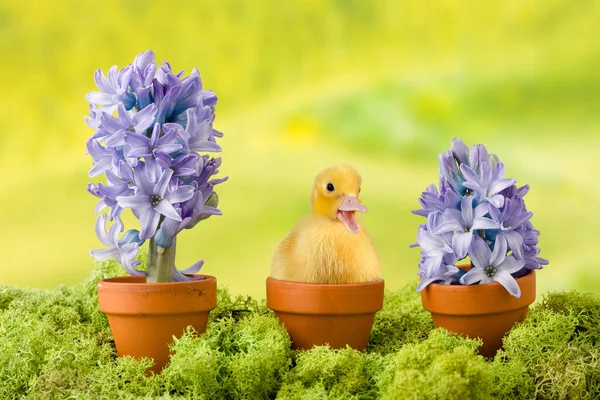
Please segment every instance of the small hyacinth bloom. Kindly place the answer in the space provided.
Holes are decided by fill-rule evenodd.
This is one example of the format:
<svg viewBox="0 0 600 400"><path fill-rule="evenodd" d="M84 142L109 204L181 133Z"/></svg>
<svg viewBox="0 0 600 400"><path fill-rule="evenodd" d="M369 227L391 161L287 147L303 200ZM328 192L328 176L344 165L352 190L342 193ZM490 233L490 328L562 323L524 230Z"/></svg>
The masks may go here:
<svg viewBox="0 0 600 400"><path fill-rule="evenodd" d="M443 212L445 210L449 208L454 209L458 208L461 200L461 197L449 183L445 179L440 182L440 193L439 195L435 185L428 186L419 199L422 209L412 211L413 214L420 215L426 217L432 212L439 211Z"/></svg>
<svg viewBox="0 0 600 400"><path fill-rule="evenodd" d="M134 169L135 184L138 188L138 192L133 196L120 196L115 198L121 207L130 207L138 212L141 226L140 238L143 240L149 239L155 234L161 215L173 219L177 221L181 221L181 217L173 206L173 204L183 202L188 200L194 195L194 187L187 185L179 186L175 191L167 192L168 185L173 174L173 170L165 170L159 178L158 182L154 183L149 180L144 170L142 167Z"/></svg>
<svg viewBox="0 0 600 400"><path fill-rule="evenodd" d="M147 88L151 86L155 75L156 69L155 55L152 50L148 50L139 54L135 58L133 64L133 69L130 84L134 90L142 88Z"/></svg>
<svg viewBox="0 0 600 400"><path fill-rule="evenodd" d="M428 215L426 225L420 225L417 234L417 244L411 246L419 245L422 249L422 255L428 258L436 258L440 260L448 253L453 254L453 250L451 244L451 234L435 234L436 229L443 221L442 213L438 211L439 212L433 212Z"/></svg>
<svg viewBox="0 0 600 400"><path fill-rule="evenodd" d="M196 191L191 199L186 202L181 204L180 211L182 218L181 222L168 218L166 218L161 225L161 229L163 229L166 236L172 237L176 235L184 229L190 228L194 226L203 219L205 219L213 215L222 215L222 212L216 208L216 204L210 202L214 199L217 199L216 203L218 203L218 198L215 193L208 198L204 197L201 191Z"/></svg>
<svg viewBox="0 0 600 400"><path fill-rule="evenodd" d="M453 187L456 192L462 195L466 192L466 188L463 184L465 180L454 157L453 153L449 149L443 154L438 154L439 170L439 175L440 181L445 180Z"/></svg>
<svg viewBox="0 0 600 400"><path fill-rule="evenodd" d="M464 164L469 162L469 147L465 144L463 140L459 138L454 138L451 142L451 151L453 156L458 163Z"/></svg>
<svg viewBox="0 0 600 400"><path fill-rule="evenodd" d="M540 249L534 246L525 246L524 251L524 257L525 263L524 267L529 270L534 269L542 269L544 265L548 265L549 261L545 259L538 256Z"/></svg>
<svg viewBox="0 0 600 400"><path fill-rule="evenodd" d="M489 163L485 161L481 163L480 177L472 168L464 164L459 167L466 180L463 184L466 188L473 190L478 196L479 200L487 201L496 208L501 208L504 204L504 197L499 193L503 190L515 184L516 180L513 178L503 178L504 172L504 166L501 162L497 162L493 169Z"/></svg>
<svg viewBox="0 0 600 400"><path fill-rule="evenodd" d="M501 236L496 237L493 252L482 238L474 236L469 255L474 267L460 279L461 284L471 285L478 282L482 284L497 282L504 286L509 293L518 299L521 294L519 285L511 274L515 273L522 269L525 263L523 259L519 260L513 255L507 255L507 243L505 238Z"/></svg>
<svg viewBox="0 0 600 400"><path fill-rule="evenodd" d="M221 147L215 142L214 136L214 131L212 127L212 121L207 119L203 120L199 123L198 123L196 115L193 109L188 109L186 113L187 115L187 124L184 130L179 124L171 123L165 124L164 129L167 130L175 130L180 138L182 142L186 144L185 148L187 151L198 152L218 152L222 151Z"/></svg>
<svg viewBox="0 0 600 400"><path fill-rule="evenodd" d="M461 210L449 209L445 210L443 214L445 221L438 225L434 233L438 235L454 232L452 239L452 248L457 258L462 259L466 256L472 242L473 236L473 231L488 229L497 229L498 223L484 216L488 213L488 203L482 203L473 209L473 196L464 196L461 201Z"/></svg>
<svg viewBox="0 0 600 400"><path fill-rule="evenodd" d="M145 276L145 272L134 269L140 262L136 260L139 247L143 242L140 239L138 230L128 230L119 241L118 236L123 230L123 224L120 219L116 219L107 232L106 229L106 215L102 213L97 220L95 227L96 234L102 244L109 247L104 249L98 249L90 250L90 254L99 261L103 261L108 259L113 258L122 265L131 276Z"/></svg>
<svg viewBox="0 0 600 400"><path fill-rule="evenodd" d="M101 183L96 185L90 184L88 186L88 191L97 197L101 198L95 209L96 214L100 213L105 207L109 207L110 211L109 216L110 220L117 218L121 215L123 208L117 203L116 198L118 196L128 196L134 194L134 190L129 186L128 181L125 181L118 177L111 171L107 169L106 174L107 178L111 185L105 185Z"/></svg>
<svg viewBox="0 0 600 400"><path fill-rule="evenodd" d="M436 257L432 258L424 258L419 265L419 270L418 274L421 278L417 286L417 292L421 292L427 286L432 283L448 284L455 283L455 276L459 273L460 269L455 266L456 259L453 255L449 254L441 259Z"/></svg>
<svg viewBox="0 0 600 400"><path fill-rule="evenodd" d="M176 142L177 135L176 132L169 132L160 137L161 127L157 122L154 126L151 137L149 139L147 136L136 133L129 133L125 134L125 141L130 147L128 154L129 157L138 158L144 157L149 158L154 157L154 152L161 152L165 154L173 153L181 149L182 145Z"/></svg>
<svg viewBox="0 0 600 400"><path fill-rule="evenodd" d="M474 171L479 174L481 167L484 162L490 164L490 156L487 150L484 146L480 144L476 144L471 147L469 154L468 163L464 163L467 165Z"/></svg>
<svg viewBox="0 0 600 400"><path fill-rule="evenodd" d="M507 240L508 246L518 259L522 258L523 254L522 252L524 243L522 235L519 230L533 215L533 213L523 211L523 201L518 198L512 200L507 198L505 201L503 210L501 211L491 205L490 210L490 214L493 219L499 223L499 234Z"/></svg>
<svg viewBox="0 0 600 400"><path fill-rule="evenodd" d="M540 232L534 228L530 221L527 221L527 222L523 231L522 232L523 241L524 245L529 247L538 245Z"/></svg>
<svg viewBox="0 0 600 400"><path fill-rule="evenodd" d="M119 158L117 153L114 148L104 148L96 139L89 139L86 143L86 152L93 158L93 165L88 174L90 177L94 177L103 173L107 170L117 166Z"/></svg>
<svg viewBox="0 0 600 400"><path fill-rule="evenodd" d="M152 104L131 116L129 112L125 110L123 105L119 104L117 108L117 118L104 112L100 118L100 126L109 134L106 138L105 145L112 147L125 145L124 137L126 132L134 132L145 136L148 129L154 124L157 108Z"/></svg>
<svg viewBox="0 0 600 400"><path fill-rule="evenodd" d="M85 95L86 100L92 103L99 104L101 109L112 114L120 102L128 110L132 109L136 103L136 98L134 94L128 91L129 84L131 79L132 71L131 66L125 68L117 73L117 66L112 66L109 71L107 79L99 68L95 74L95 83L101 92L91 92Z"/></svg>

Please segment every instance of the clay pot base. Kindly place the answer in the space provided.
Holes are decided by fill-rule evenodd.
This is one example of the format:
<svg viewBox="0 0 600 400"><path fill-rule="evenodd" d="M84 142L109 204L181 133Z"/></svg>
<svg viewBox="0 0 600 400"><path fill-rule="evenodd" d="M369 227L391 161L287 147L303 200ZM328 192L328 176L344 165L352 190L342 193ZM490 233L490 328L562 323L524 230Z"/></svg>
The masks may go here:
<svg viewBox="0 0 600 400"><path fill-rule="evenodd" d="M286 328L292 340L292 349L309 349L316 345L324 345L328 343L330 347L338 349L348 346L361 351L365 349L368 343L375 313L383 307L384 281L353 284L314 284L284 281L268 278L266 282L267 294L267 306L274 311L277 318Z"/></svg>
<svg viewBox="0 0 600 400"><path fill-rule="evenodd" d="M531 270L526 276L515 278L521 289L521 297L517 299L508 293L504 287L497 283L478 285L452 285L430 284L421 293L422 301L424 308L431 312L434 325L469 338L482 338L483 344L479 350L480 354L489 358L494 357L498 349L502 348L502 339L508 333L515 323L524 320L529 310L529 305L534 302L536 294L536 286L535 271Z"/></svg>
<svg viewBox="0 0 600 400"><path fill-rule="evenodd" d="M198 334L205 332L209 313L216 305L216 277L208 276L203 280L187 282L153 283L149 284L145 282L145 277L134 277L128 276L107 279L99 281L98 288L100 310L107 315L119 356L132 356L137 359L148 357L154 359L154 365L147 372L159 373L169 361L170 353L168 346L173 342L173 336L180 337L190 324Z"/></svg>

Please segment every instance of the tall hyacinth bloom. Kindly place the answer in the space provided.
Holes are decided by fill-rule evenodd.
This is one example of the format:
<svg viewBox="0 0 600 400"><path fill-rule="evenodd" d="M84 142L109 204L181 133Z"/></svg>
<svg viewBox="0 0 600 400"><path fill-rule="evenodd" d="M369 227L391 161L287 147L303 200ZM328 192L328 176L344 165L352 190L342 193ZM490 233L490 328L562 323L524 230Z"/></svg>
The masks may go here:
<svg viewBox="0 0 600 400"><path fill-rule="evenodd" d="M198 70L194 69L188 77L182 72L174 73L167 61L157 66L154 53L149 50L137 55L132 63L119 70L115 65L105 75L99 68L93 76L98 90L84 96L90 103L90 115L85 117L86 124L94 130L86 145L86 153L92 157L92 167L89 172L90 178L105 174L106 182L89 183L88 191L99 199L94 211L100 214L96 227L98 239L108 248L91 250L91 254L99 261L113 257L132 275L145 275L148 282L182 281L203 278L187 276L197 273L203 265L202 260L183 270L178 270L174 264L177 235L213 215L221 215L214 187L225 181L228 177L216 178L222 159L211 157L208 153L222 151L216 140L224 135L213 128L217 98L212 91L204 89ZM136 270L138 250L148 240L149 246L148 272ZM125 232L120 216L128 208L138 220L140 229L131 229ZM107 229L106 222L113 224Z"/></svg>
<svg viewBox="0 0 600 400"><path fill-rule="evenodd" d="M514 277L523 276L533 269L539 269L548 264L547 260L539 257L540 250L537 246L539 233L531 223L532 213L527 210L523 198L529 191L529 186L516 187L516 179L504 177L505 168L496 155L490 154L481 143L469 148L459 137L451 141L451 148L438 156L439 166L439 189L434 185L428 186L419 199L421 208L412 213L428 218L426 224L419 225L416 244L410 247L421 246L421 257L418 274L421 279L416 290L421 291L430 284L482 284L497 282L503 285L511 295L518 297L521 292ZM472 269L468 273L456 264L469 257Z"/></svg>

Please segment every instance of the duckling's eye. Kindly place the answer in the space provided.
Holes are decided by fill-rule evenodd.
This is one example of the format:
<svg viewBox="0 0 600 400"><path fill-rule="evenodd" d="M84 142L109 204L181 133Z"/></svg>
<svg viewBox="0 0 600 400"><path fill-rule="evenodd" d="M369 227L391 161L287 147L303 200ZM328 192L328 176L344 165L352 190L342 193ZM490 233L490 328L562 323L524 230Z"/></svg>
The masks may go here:
<svg viewBox="0 0 600 400"><path fill-rule="evenodd" d="M327 189L329 192L333 192L335 189L333 184L332 183L328 183L327 185Z"/></svg>

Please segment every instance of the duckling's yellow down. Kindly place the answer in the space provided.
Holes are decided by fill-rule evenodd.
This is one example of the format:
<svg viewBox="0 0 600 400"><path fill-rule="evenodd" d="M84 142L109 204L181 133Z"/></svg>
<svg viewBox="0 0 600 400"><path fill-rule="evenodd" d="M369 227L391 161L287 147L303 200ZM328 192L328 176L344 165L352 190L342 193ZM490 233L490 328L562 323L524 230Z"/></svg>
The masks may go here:
<svg viewBox="0 0 600 400"><path fill-rule="evenodd" d="M312 196L312 215L301 220L279 245L273 257L271 277L275 279L311 283L357 283L381 280L379 256L369 236L355 216L355 212L363 212L367 210L359 201L360 187L363 179L350 165L338 164L319 173L315 179Z"/></svg>

